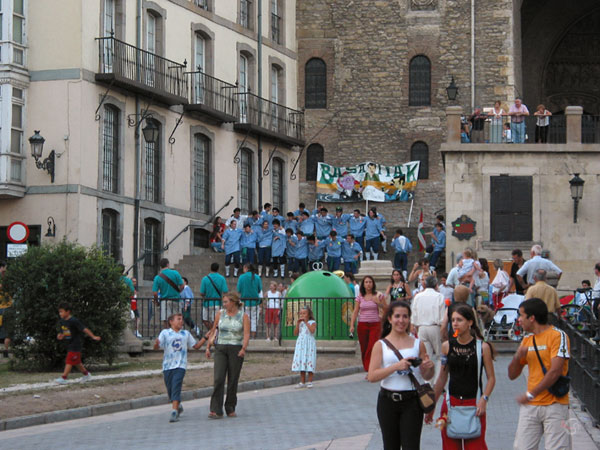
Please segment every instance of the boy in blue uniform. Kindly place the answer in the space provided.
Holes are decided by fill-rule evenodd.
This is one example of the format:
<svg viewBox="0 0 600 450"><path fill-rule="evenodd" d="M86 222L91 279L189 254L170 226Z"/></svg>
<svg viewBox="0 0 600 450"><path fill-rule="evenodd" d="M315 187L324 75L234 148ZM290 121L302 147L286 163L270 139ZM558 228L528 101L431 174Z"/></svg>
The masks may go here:
<svg viewBox="0 0 600 450"><path fill-rule="evenodd" d="M342 241L337 237L337 233L335 230L331 230L328 238L325 239L327 255L327 262L330 273L339 269L341 261L342 249Z"/></svg>
<svg viewBox="0 0 600 450"><path fill-rule="evenodd" d="M224 233L222 237L222 246L225 250L225 277L230 277L230 266L233 261L234 267L234 277L237 277L240 265L240 242L243 232L243 231L237 228L237 221L233 220L230 223L230 227Z"/></svg>
<svg viewBox="0 0 600 450"><path fill-rule="evenodd" d="M369 252L371 253L373 260L377 260L380 246L381 236L383 236L382 225L374 208L371 208L368 213L366 220L365 239L366 237L365 259L369 260Z"/></svg>
<svg viewBox="0 0 600 450"><path fill-rule="evenodd" d="M299 207L294 213L295 217L299 218L302 214L302 213L306 211L308 214L308 212L304 203L302 201L300 204L299 202Z"/></svg>
<svg viewBox="0 0 600 450"><path fill-rule="evenodd" d="M358 270L358 262L362 253L362 249L359 244L355 242L354 236L352 234L348 234L345 240L342 245L342 257L344 261L344 271L356 274Z"/></svg>
<svg viewBox="0 0 600 450"><path fill-rule="evenodd" d="M162 330L154 344L154 350L164 349L163 364L163 376L169 399L172 403L172 410L169 418L169 422L177 422L183 410L181 403L181 391L187 365L187 352L188 348L198 349L207 341L207 335L197 342L188 331L183 329L183 317L181 313L177 313L169 316L168 320L169 328Z"/></svg>
<svg viewBox="0 0 600 450"><path fill-rule="evenodd" d="M273 222L272 255L273 278L277 278L278 274L278 267L281 271L281 278L283 279L285 275L285 253L287 241L285 233L280 226L280 221L274 218Z"/></svg>
<svg viewBox="0 0 600 450"><path fill-rule="evenodd" d="M258 275L262 277L262 270L264 266L267 278L269 275L269 266L271 259L271 251L273 236L273 232L270 228L269 222L266 219L262 224L262 228L259 235L258 242Z"/></svg>
<svg viewBox="0 0 600 450"><path fill-rule="evenodd" d="M308 239L308 257L309 261L308 266L310 271L315 270L314 263L321 263L324 255L324 248L326 244L326 241L317 242L314 236L310 236Z"/></svg>
<svg viewBox="0 0 600 450"><path fill-rule="evenodd" d="M299 269L302 273L306 273L307 269L308 245L307 240L304 236L304 233L299 229L296 234L296 239L293 243L295 250L295 256L298 267L299 265Z"/></svg>
<svg viewBox="0 0 600 450"><path fill-rule="evenodd" d="M350 232L355 238L356 242L360 245L361 249L364 249L365 247L364 237L366 225L366 217L362 216L359 209L355 209L352 216L349 220L350 228ZM364 259L364 253L363 256Z"/></svg>
<svg viewBox="0 0 600 450"><path fill-rule="evenodd" d="M288 219L283 222L282 227L286 230L289 228L291 228L295 234L296 230L297 232L298 223L295 219L294 214L295 213L289 212L287 214L287 218Z"/></svg>
<svg viewBox="0 0 600 450"><path fill-rule="evenodd" d="M241 249L242 255L242 263L244 264L248 262L254 264L255 262L255 252L258 238L256 232L254 232L250 223L246 222L244 226L244 231L241 237L240 242Z"/></svg>
<svg viewBox="0 0 600 450"><path fill-rule="evenodd" d="M286 234L286 254L288 266L289 276L291 277L292 272L297 271L297 264L295 256L295 243L297 242L297 238L294 236L294 232L290 227L285 230Z"/></svg>
<svg viewBox="0 0 600 450"><path fill-rule="evenodd" d="M409 252L412 251L412 245L410 241L407 237L403 235L402 229L397 229L393 240L391 245L395 250L394 265L394 269L401 270L406 280L407 264L407 257Z"/></svg>
<svg viewBox="0 0 600 450"><path fill-rule="evenodd" d="M313 218L315 225L315 229L317 240L323 240L327 238L332 228L332 219L325 207L321 207L317 215L317 209L314 210L312 218Z"/></svg>
<svg viewBox="0 0 600 450"><path fill-rule="evenodd" d="M314 234L315 230L315 224L314 220L307 211L303 211L300 216L298 224L298 230L302 231L304 236L310 236Z"/></svg>
<svg viewBox="0 0 600 450"><path fill-rule="evenodd" d="M339 238L344 241L348 233L348 225L349 221L352 216L349 214L343 214L343 208L339 206L336 209L335 215L332 219L332 229L336 231Z"/></svg>
<svg viewBox="0 0 600 450"><path fill-rule="evenodd" d="M272 217L271 224L272 224L274 220L278 220L280 222L280 226L284 223L285 219L284 217L280 215L280 211L277 207L273 207L272 210Z"/></svg>

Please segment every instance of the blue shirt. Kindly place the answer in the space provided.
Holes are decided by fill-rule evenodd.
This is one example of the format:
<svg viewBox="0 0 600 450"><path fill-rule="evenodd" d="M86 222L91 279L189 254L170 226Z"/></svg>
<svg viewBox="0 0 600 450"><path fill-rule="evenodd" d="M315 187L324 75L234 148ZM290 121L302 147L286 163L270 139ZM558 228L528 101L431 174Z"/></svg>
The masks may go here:
<svg viewBox="0 0 600 450"><path fill-rule="evenodd" d="M378 212L378 219L380 219L382 224L382 229L385 230L385 226L387 222L385 218L382 214Z"/></svg>
<svg viewBox="0 0 600 450"><path fill-rule="evenodd" d="M295 247L292 243L296 244L298 240L296 236L294 235L288 236L286 233L286 254L288 258L295 258Z"/></svg>
<svg viewBox="0 0 600 450"><path fill-rule="evenodd" d="M366 217L366 239L372 239L379 236L382 230L382 223L378 218L374 218Z"/></svg>
<svg viewBox="0 0 600 450"><path fill-rule="evenodd" d="M263 222L266 221L269 223L269 228L271 228L272 227L273 215L263 210L261 213L261 217Z"/></svg>
<svg viewBox="0 0 600 450"><path fill-rule="evenodd" d="M180 292L176 290L166 281L158 274L154 279L153 284L152 291L160 293L160 299L180 299ZM180 286L184 284L180 274L176 270L170 269L164 269L160 272L172 281L176 286Z"/></svg>
<svg viewBox="0 0 600 450"><path fill-rule="evenodd" d="M159 335L158 339L160 348L164 349L163 364L163 371L165 371L179 368L186 369L187 365L187 350L195 345L196 341L188 331L183 329L178 332L170 328L168 329L163 329Z"/></svg>
<svg viewBox="0 0 600 450"><path fill-rule="evenodd" d="M329 257L341 257L342 249L342 242L339 237L336 236L333 240L330 236L324 240L327 249L327 253Z"/></svg>
<svg viewBox="0 0 600 450"><path fill-rule="evenodd" d="M318 261L322 259L324 254L324 249L326 245L326 241L321 241L317 244L308 244L309 258L310 261Z"/></svg>
<svg viewBox="0 0 600 450"><path fill-rule="evenodd" d="M273 234L273 230L269 229L266 230L262 229L258 235L258 240L259 246L260 248L264 248L271 247L272 243Z"/></svg>
<svg viewBox="0 0 600 450"><path fill-rule="evenodd" d="M319 214L317 215L313 215L312 218L314 220L315 224L316 233L317 237L324 237L328 236L332 228L332 219L330 215L323 216Z"/></svg>
<svg viewBox="0 0 600 450"><path fill-rule="evenodd" d="M349 221L352 216L349 214L342 214L338 219L337 215L332 217L332 229L337 232L338 237L343 238L347 237L348 229L348 225Z"/></svg>
<svg viewBox="0 0 600 450"><path fill-rule="evenodd" d="M292 229L295 235L296 231L297 233L298 226L298 222L294 220L287 220L282 223L284 231L288 229Z"/></svg>
<svg viewBox="0 0 600 450"><path fill-rule="evenodd" d="M284 222L285 222L286 218L278 214L279 215L272 215L272 218L271 223L272 225L272 221L276 219L279 220L281 226L283 226Z"/></svg>
<svg viewBox="0 0 600 450"><path fill-rule="evenodd" d="M295 258L300 259L306 259L308 256L308 242L306 238L307 237L302 237L302 239L296 239L295 246Z"/></svg>
<svg viewBox="0 0 600 450"><path fill-rule="evenodd" d="M222 275L216 272L212 272L201 279L200 293L207 299L220 299L224 293L228 292L228 288L226 280ZM219 300L203 300L203 306L216 306L219 304Z"/></svg>
<svg viewBox="0 0 600 450"><path fill-rule="evenodd" d="M272 232L272 249L271 253L273 257L279 257L284 255L287 243L286 236L285 232L280 228L278 231L274 230Z"/></svg>
<svg viewBox="0 0 600 450"><path fill-rule="evenodd" d="M356 261L355 256L360 254L362 251L361 245L356 242L349 244L345 239L342 244L342 256L345 262L351 262Z"/></svg>
<svg viewBox="0 0 600 450"><path fill-rule="evenodd" d="M313 234L314 234L315 226L315 221L311 218L309 217L298 223L298 229L304 233L304 236L309 236Z"/></svg>
<svg viewBox="0 0 600 450"><path fill-rule="evenodd" d="M310 210L309 212L306 208L302 211L299 209L298 209L294 211L294 215L297 217L300 217L304 211L310 214Z"/></svg>
<svg viewBox="0 0 600 450"><path fill-rule="evenodd" d="M258 234L262 229L262 226L263 218L259 216L258 218L249 217L244 224L250 224L253 231Z"/></svg>
<svg viewBox="0 0 600 450"><path fill-rule="evenodd" d="M222 238L225 242L225 253L229 254L240 251L240 242L243 232L242 230L238 229L234 229L228 228L223 234Z"/></svg>
<svg viewBox="0 0 600 450"><path fill-rule="evenodd" d="M193 292L189 285L186 285L180 294L180 298L183 299L192 299L195 297L194 296Z"/></svg>
<svg viewBox="0 0 600 450"><path fill-rule="evenodd" d="M407 253L411 251L412 251L412 245L409 239L405 236L401 235L393 239L391 246L395 249L395 251L399 253Z"/></svg>
<svg viewBox="0 0 600 450"><path fill-rule="evenodd" d="M252 231L249 233L243 232L243 233L240 240L240 244L242 248L255 248L258 240L257 232Z"/></svg>
<svg viewBox="0 0 600 450"><path fill-rule="evenodd" d="M438 241L434 240L433 250L436 251L441 251L445 248L446 244L446 235L445 231L438 231L438 230L437 226L433 231L433 233L437 240Z"/></svg>
<svg viewBox="0 0 600 450"><path fill-rule="evenodd" d="M359 218L353 216L349 219L350 227L350 233L355 236L355 238L361 237L364 235L366 224L366 218L360 215Z"/></svg>

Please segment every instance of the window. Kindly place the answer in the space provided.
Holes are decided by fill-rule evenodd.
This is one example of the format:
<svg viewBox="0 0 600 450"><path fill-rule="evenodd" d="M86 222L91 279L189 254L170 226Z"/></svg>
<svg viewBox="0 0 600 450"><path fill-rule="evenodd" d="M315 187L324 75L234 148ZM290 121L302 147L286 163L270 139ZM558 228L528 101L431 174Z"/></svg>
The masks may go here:
<svg viewBox="0 0 600 450"><path fill-rule="evenodd" d="M429 59L425 56L421 55L417 55L410 61L409 76L409 106L431 106L431 64Z"/></svg>
<svg viewBox="0 0 600 450"><path fill-rule="evenodd" d="M251 0L239 0L239 21L240 25L251 30L252 26L252 22L251 18L252 12L252 4Z"/></svg>
<svg viewBox="0 0 600 450"><path fill-rule="evenodd" d="M205 136L201 134L194 135L193 188L193 200L194 210L205 214L209 214L210 204L210 199L209 195L210 191L210 140Z"/></svg>
<svg viewBox="0 0 600 450"><path fill-rule="evenodd" d="M113 106L107 105L104 107L103 132L102 189L109 192L118 193L119 151L119 110Z"/></svg>
<svg viewBox="0 0 600 450"><path fill-rule="evenodd" d="M158 273L159 269L160 248L161 244L160 231L160 222L154 219L146 219L144 222L144 261L143 274L144 280L153 280Z"/></svg>
<svg viewBox="0 0 600 450"><path fill-rule="evenodd" d="M207 10L209 9L208 0L193 0L195 5L205 10Z"/></svg>
<svg viewBox="0 0 600 450"><path fill-rule="evenodd" d="M102 248L105 255L110 256L117 261L120 259L119 250L120 249L118 235L118 213L111 209L104 209L102 212Z"/></svg>
<svg viewBox="0 0 600 450"><path fill-rule="evenodd" d="M316 181L317 177L318 165L319 162L324 162L324 151L323 147L319 144L312 144L307 148L306 165L306 181Z"/></svg>
<svg viewBox="0 0 600 450"><path fill-rule="evenodd" d="M104 23L103 36L108 37L115 33L115 18L116 14L115 5L115 0L104 0Z"/></svg>
<svg viewBox="0 0 600 450"><path fill-rule="evenodd" d="M490 207L491 241L532 241L532 176L491 176L490 181L491 194L490 199Z"/></svg>
<svg viewBox="0 0 600 450"><path fill-rule="evenodd" d="M315 108L326 108L327 99L326 74L326 64L322 59L314 58L308 61L305 66L305 108L310 109Z"/></svg>
<svg viewBox="0 0 600 450"><path fill-rule="evenodd" d="M279 128L279 122L278 124L279 116L278 112L279 94L279 88L280 90L279 81L280 71L274 64L271 68L271 87L270 91L271 101L271 129L276 132Z"/></svg>
<svg viewBox="0 0 600 450"><path fill-rule="evenodd" d="M159 140L155 143L151 143L144 140L145 165L144 178L145 184L144 195L144 199L156 203L160 203L160 180L161 170L160 163L161 159L159 142L161 138L160 134L161 126L157 121L153 121L155 125L159 128Z"/></svg>
<svg viewBox="0 0 600 450"><path fill-rule="evenodd" d="M429 179L429 150L427 144L421 141L417 141L412 145L411 150L411 161L420 161L418 180Z"/></svg>
<svg viewBox="0 0 600 450"><path fill-rule="evenodd" d="M279 10L278 4L278 0L271 0L271 38L275 43L280 44L282 43L281 38L281 16Z"/></svg>
<svg viewBox="0 0 600 450"><path fill-rule="evenodd" d="M247 214L252 211L254 201L253 196L253 155L251 151L245 148L241 150L240 174L239 187L240 207L243 213Z"/></svg>
<svg viewBox="0 0 600 450"><path fill-rule="evenodd" d="M11 181L16 182L22 182L22 160L15 158L11 158L11 168L10 177Z"/></svg>
<svg viewBox="0 0 600 450"><path fill-rule="evenodd" d="M246 122L247 118L248 99L246 94L249 90L248 73L248 58L244 55L240 53L239 67L238 90L241 94L239 97L240 119L241 122Z"/></svg>
<svg viewBox="0 0 600 450"><path fill-rule="evenodd" d="M274 158L272 162L272 203L273 207L279 208L281 212L285 211L284 204L284 161L278 158Z"/></svg>
<svg viewBox="0 0 600 450"><path fill-rule="evenodd" d="M24 44L24 13L23 0L14 0L13 13L13 41L19 44Z"/></svg>
<svg viewBox="0 0 600 450"><path fill-rule="evenodd" d="M10 148L12 153L21 154L22 148L23 124L23 105L13 103L12 106L11 131L11 143Z"/></svg>
<svg viewBox="0 0 600 450"><path fill-rule="evenodd" d="M196 32L195 37L194 67L196 71L195 76L193 93L194 91L194 103L199 104L205 103L205 80L204 76L206 64L205 60L206 50L206 42L203 36Z"/></svg>

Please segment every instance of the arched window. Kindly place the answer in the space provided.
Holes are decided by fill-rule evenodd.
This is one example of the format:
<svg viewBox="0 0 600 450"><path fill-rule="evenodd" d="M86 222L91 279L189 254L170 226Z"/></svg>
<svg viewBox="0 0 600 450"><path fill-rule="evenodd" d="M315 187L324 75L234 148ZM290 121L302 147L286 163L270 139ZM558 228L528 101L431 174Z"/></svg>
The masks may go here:
<svg viewBox="0 0 600 450"><path fill-rule="evenodd" d="M149 142L144 140L144 158L145 162L144 169L144 199L153 202L160 203L161 193L160 191L161 169L160 141L161 137L161 124L155 120L151 121L159 128L159 137L156 143Z"/></svg>
<svg viewBox="0 0 600 450"><path fill-rule="evenodd" d="M202 134L195 134L194 139L193 182L193 202L194 210L205 214L209 214L210 204L209 189L210 183L210 142L209 138Z"/></svg>
<svg viewBox="0 0 600 450"><path fill-rule="evenodd" d="M307 148L306 163L306 181L316 181L317 177L318 163L320 162L324 162L324 151L323 147L319 144L312 144Z"/></svg>
<svg viewBox="0 0 600 450"><path fill-rule="evenodd" d="M423 55L417 55L410 61L409 72L409 106L427 106L431 105L431 64L429 59Z"/></svg>
<svg viewBox="0 0 600 450"><path fill-rule="evenodd" d="M284 162L279 158L274 158L272 164L272 170L271 174L272 182L272 206L278 208L281 212L285 211L284 204L285 203L284 196Z"/></svg>
<svg viewBox="0 0 600 450"><path fill-rule="evenodd" d="M120 258L120 251L118 232L118 212L111 209L102 209L102 247L104 254L111 257L117 262Z"/></svg>
<svg viewBox="0 0 600 450"><path fill-rule="evenodd" d="M251 150L245 148L241 150L240 172L239 187L239 204L243 214L247 214L252 211L253 203L254 205L253 192L253 155Z"/></svg>
<svg viewBox="0 0 600 450"><path fill-rule="evenodd" d="M115 107L111 105L106 105L104 108L103 127L102 129L103 135L102 166L102 189L109 192L118 193L119 179L118 180L119 170L119 110Z"/></svg>
<svg viewBox="0 0 600 450"><path fill-rule="evenodd" d="M428 147L426 143L421 141L416 141L411 147L411 161L420 161L419 174L418 179L428 179L429 165L429 151Z"/></svg>
<svg viewBox="0 0 600 450"><path fill-rule="evenodd" d="M326 64L322 59L316 58L312 58L305 64L305 108L310 109L327 108L327 93Z"/></svg>

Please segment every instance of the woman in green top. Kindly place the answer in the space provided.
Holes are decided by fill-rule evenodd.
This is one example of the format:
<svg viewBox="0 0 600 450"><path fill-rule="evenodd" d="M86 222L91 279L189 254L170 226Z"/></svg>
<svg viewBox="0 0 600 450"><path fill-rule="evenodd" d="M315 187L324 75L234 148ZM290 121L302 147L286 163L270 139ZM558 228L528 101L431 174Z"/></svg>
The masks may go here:
<svg viewBox="0 0 600 450"><path fill-rule="evenodd" d="M225 380L227 377L227 396L225 402L225 411L229 417L236 417L235 409L237 404L237 391L239 378L246 350L249 342L250 330L249 316L242 311L242 304L239 297L236 293L224 293L222 300L222 308L216 315L213 327L209 334L211 336L206 351L206 357L210 358L210 349L214 342L217 334L214 356L214 387L211 399L209 418L218 419L223 417L223 404Z"/></svg>
<svg viewBox="0 0 600 450"><path fill-rule="evenodd" d="M251 338L255 338L256 336L258 320L259 320L260 308L259 306L262 302L262 281L260 276L256 275L254 266L250 263L246 263L243 267L244 274L239 277L237 285L237 289L244 304L244 311L249 314L250 324Z"/></svg>

